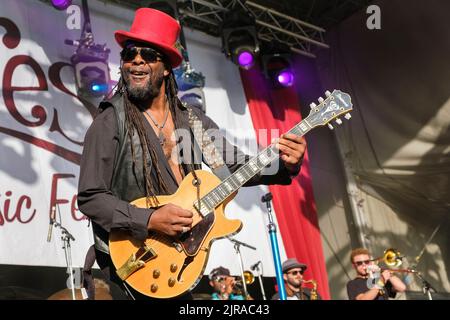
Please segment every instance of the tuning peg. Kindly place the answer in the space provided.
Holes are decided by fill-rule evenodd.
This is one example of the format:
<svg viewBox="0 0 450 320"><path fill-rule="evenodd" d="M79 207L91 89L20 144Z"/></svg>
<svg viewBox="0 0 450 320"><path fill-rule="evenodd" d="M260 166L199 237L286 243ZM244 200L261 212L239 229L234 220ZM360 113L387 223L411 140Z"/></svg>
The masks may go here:
<svg viewBox="0 0 450 320"><path fill-rule="evenodd" d="M346 113L348 114L345 114L344 118L348 120L351 118L351 114L350 113Z"/></svg>
<svg viewBox="0 0 450 320"><path fill-rule="evenodd" d="M328 98L331 94L331 93L328 89L326 92L325 90L325 94Z"/></svg>
<svg viewBox="0 0 450 320"><path fill-rule="evenodd" d="M335 128L329 123L328 122L328 126L330 130L333 130Z"/></svg>
<svg viewBox="0 0 450 320"><path fill-rule="evenodd" d="M336 118L336 122L339 126L340 125L342 124L342 120L340 118Z"/></svg>
<svg viewBox="0 0 450 320"><path fill-rule="evenodd" d="M319 98L318 99L319 103L323 103L324 101L325 100L321 97Z"/></svg>
<svg viewBox="0 0 450 320"><path fill-rule="evenodd" d="M310 106L311 109L313 109L318 106L314 103L311 103Z"/></svg>

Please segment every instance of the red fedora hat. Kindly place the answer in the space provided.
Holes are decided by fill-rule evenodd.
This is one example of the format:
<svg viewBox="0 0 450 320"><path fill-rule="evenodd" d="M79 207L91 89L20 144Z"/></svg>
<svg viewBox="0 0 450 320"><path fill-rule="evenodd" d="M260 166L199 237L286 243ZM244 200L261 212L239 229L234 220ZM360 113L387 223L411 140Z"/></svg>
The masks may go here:
<svg viewBox="0 0 450 320"><path fill-rule="evenodd" d="M115 31L115 38L119 45L123 48L127 40L129 40L148 43L167 57L170 63L173 68L177 67L181 62L183 58L176 46L177 41L180 30L180 26L178 22L170 16L161 11L149 8L141 8L136 10L134 20L129 32L128 31L120 30Z"/></svg>

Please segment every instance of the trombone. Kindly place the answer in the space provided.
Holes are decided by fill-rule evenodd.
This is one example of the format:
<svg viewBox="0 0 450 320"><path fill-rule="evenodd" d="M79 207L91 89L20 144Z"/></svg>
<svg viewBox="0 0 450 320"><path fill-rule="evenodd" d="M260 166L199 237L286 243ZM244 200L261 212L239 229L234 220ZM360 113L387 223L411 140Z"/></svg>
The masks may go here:
<svg viewBox="0 0 450 320"><path fill-rule="evenodd" d="M402 263L403 256L401 254L397 249L393 248L389 248L384 251L383 256L380 257L375 259L371 259L370 261L374 261L377 265L380 261L384 262L385 265L389 267L390 268L385 269L381 268L381 272L385 270L388 270L392 272L416 273L417 273L417 271L413 269L405 268L407 269L398 269L398 268Z"/></svg>
<svg viewBox="0 0 450 320"><path fill-rule="evenodd" d="M253 283L255 279L255 278L252 272L247 270L243 272L243 279L242 276L236 276L235 279L236 280L234 285L235 285L236 288L241 288L243 287L243 283L241 282L245 281L245 285L246 283L248 285Z"/></svg>
<svg viewBox="0 0 450 320"><path fill-rule="evenodd" d="M408 269L397 269L402 263L403 256L401 254L397 249L393 248L389 248L384 251L383 256L375 259L371 259L378 267L380 271L375 271L368 266L369 278L372 278L374 284L380 285L380 281L382 281L381 287L383 287L385 283L380 279L382 278L381 273L386 270L388 270L391 272L412 273L417 274L418 272L416 270L407 268ZM389 267L384 269L378 266L378 264L381 260L384 264ZM383 296L385 293L384 288L380 288L380 292Z"/></svg>
<svg viewBox="0 0 450 320"><path fill-rule="evenodd" d="M253 300L253 298L248 293L246 289L248 284L249 285L251 284L255 281L255 277L251 271L247 270L243 272L243 277L241 276L237 276L235 277L235 281L233 285L233 291L235 294L244 296L245 301L246 300Z"/></svg>

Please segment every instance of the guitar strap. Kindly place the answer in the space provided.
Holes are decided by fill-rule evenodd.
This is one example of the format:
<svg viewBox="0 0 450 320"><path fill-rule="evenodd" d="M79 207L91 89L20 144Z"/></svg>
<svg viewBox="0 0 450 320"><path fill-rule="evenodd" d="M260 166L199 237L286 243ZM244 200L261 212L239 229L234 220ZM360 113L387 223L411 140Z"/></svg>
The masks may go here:
<svg viewBox="0 0 450 320"><path fill-rule="evenodd" d="M223 152L221 152L217 149L221 149L216 146L208 132L204 130L203 124L196 114L192 110L191 108L186 106L188 110L189 118L189 124L193 133L195 141L197 145L200 149L202 153L205 162L210 168L214 174L222 180L226 178L232 174L229 169L226 165L223 159ZM219 139L215 139L215 141Z"/></svg>

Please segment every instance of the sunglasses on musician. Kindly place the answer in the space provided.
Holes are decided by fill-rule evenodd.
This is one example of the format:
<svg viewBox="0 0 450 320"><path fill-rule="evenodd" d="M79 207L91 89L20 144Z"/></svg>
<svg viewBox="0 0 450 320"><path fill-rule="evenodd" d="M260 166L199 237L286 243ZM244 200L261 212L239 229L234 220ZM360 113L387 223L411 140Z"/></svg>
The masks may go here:
<svg viewBox="0 0 450 320"><path fill-rule="evenodd" d="M289 274L296 276L298 274L303 275L304 271L305 270L293 270L295 271L286 272Z"/></svg>
<svg viewBox="0 0 450 320"><path fill-rule="evenodd" d="M222 276L217 276L219 277L215 277L214 280L214 281L221 282L225 281L226 279L226 277Z"/></svg>
<svg viewBox="0 0 450 320"><path fill-rule="evenodd" d="M370 264L370 260L365 260L361 261L355 261L354 264L358 266L364 265L362 264L368 265Z"/></svg>
<svg viewBox="0 0 450 320"><path fill-rule="evenodd" d="M122 60L126 62L131 61L138 55L139 53L143 60L144 60L149 63L154 63L158 61L162 61L163 57L162 55L155 50L151 48L147 47L140 47L132 46L130 47L126 47L121 51L120 55Z"/></svg>

